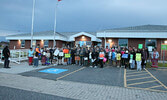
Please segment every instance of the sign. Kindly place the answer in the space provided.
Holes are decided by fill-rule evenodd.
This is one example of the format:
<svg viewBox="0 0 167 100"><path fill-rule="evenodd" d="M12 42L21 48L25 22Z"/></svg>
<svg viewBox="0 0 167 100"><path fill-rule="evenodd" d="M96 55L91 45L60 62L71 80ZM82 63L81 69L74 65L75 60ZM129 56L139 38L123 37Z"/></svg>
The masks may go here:
<svg viewBox="0 0 167 100"><path fill-rule="evenodd" d="M70 58L71 56L71 54L65 54L65 58Z"/></svg>
<svg viewBox="0 0 167 100"><path fill-rule="evenodd" d="M167 44L161 44L161 50L167 50Z"/></svg>
<svg viewBox="0 0 167 100"><path fill-rule="evenodd" d="M130 59L133 59L133 54L130 54Z"/></svg>
<svg viewBox="0 0 167 100"><path fill-rule="evenodd" d="M67 71L69 70L67 69L58 69L54 68L50 68L48 69L47 69L39 71L40 72L46 73L57 74Z"/></svg>
<svg viewBox="0 0 167 100"><path fill-rule="evenodd" d="M141 53L136 53L136 61L141 61Z"/></svg>
<svg viewBox="0 0 167 100"><path fill-rule="evenodd" d="M143 48L143 44L138 44L138 48L141 49Z"/></svg>
<svg viewBox="0 0 167 100"><path fill-rule="evenodd" d="M64 56L64 53L63 52L59 52L59 56Z"/></svg>
<svg viewBox="0 0 167 100"><path fill-rule="evenodd" d="M119 52L116 56L117 61L118 60L121 60L121 54Z"/></svg>
<svg viewBox="0 0 167 100"><path fill-rule="evenodd" d="M124 54L123 53L122 58L128 58L128 54Z"/></svg>
<svg viewBox="0 0 167 100"><path fill-rule="evenodd" d="M151 52L153 48L152 46L148 46L148 51Z"/></svg>

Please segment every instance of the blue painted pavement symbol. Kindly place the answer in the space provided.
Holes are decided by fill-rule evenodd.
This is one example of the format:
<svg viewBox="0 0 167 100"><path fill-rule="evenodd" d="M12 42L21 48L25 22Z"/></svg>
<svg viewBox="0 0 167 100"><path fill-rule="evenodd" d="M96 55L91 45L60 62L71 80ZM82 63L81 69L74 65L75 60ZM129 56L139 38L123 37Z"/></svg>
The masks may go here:
<svg viewBox="0 0 167 100"><path fill-rule="evenodd" d="M54 68L50 68L48 69L47 69L39 71L40 72L48 73L57 74L67 71L69 70L67 69L58 69Z"/></svg>

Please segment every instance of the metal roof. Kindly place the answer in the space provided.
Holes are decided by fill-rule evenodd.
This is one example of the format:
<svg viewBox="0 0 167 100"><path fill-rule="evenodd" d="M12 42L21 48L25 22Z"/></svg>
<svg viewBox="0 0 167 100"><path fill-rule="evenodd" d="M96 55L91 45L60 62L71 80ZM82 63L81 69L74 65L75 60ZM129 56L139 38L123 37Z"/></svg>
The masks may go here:
<svg viewBox="0 0 167 100"><path fill-rule="evenodd" d="M128 31L133 32L167 32L167 25L142 25L140 26L134 26L130 27L116 28L111 29L107 30L103 30L104 33L104 31L107 32L130 32ZM101 32L103 31L98 31Z"/></svg>

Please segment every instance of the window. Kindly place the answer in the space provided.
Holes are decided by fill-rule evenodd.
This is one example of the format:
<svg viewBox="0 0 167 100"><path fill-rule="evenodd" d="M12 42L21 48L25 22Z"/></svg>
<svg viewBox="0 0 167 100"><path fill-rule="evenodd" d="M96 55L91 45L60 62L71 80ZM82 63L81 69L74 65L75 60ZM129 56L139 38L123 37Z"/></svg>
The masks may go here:
<svg viewBox="0 0 167 100"><path fill-rule="evenodd" d="M25 40L21 40L21 48L24 48L25 46Z"/></svg>
<svg viewBox="0 0 167 100"><path fill-rule="evenodd" d="M44 48L48 48L49 44L49 42L50 41L46 40L44 42Z"/></svg>
<svg viewBox="0 0 167 100"><path fill-rule="evenodd" d="M119 39L118 42L119 46L122 47L128 47L128 39Z"/></svg>
<svg viewBox="0 0 167 100"><path fill-rule="evenodd" d="M151 46L154 48L154 46L155 48L157 44L157 40L155 39L146 39L145 43L146 47Z"/></svg>
<svg viewBox="0 0 167 100"><path fill-rule="evenodd" d="M36 40L33 40L32 45L32 47L35 47L36 45Z"/></svg>

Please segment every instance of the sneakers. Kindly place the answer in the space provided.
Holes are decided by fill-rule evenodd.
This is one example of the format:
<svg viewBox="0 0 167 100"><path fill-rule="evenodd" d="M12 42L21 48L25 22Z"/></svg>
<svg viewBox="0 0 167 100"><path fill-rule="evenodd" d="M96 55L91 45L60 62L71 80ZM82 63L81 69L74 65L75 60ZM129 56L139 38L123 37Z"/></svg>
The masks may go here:
<svg viewBox="0 0 167 100"><path fill-rule="evenodd" d="M92 68L94 66L89 66Z"/></svg>
<svg viewBox="0 0 167 100"><path fill-rule="evenodd" d="M93 67L96 68L97 68L97 66Z"/></svg>

